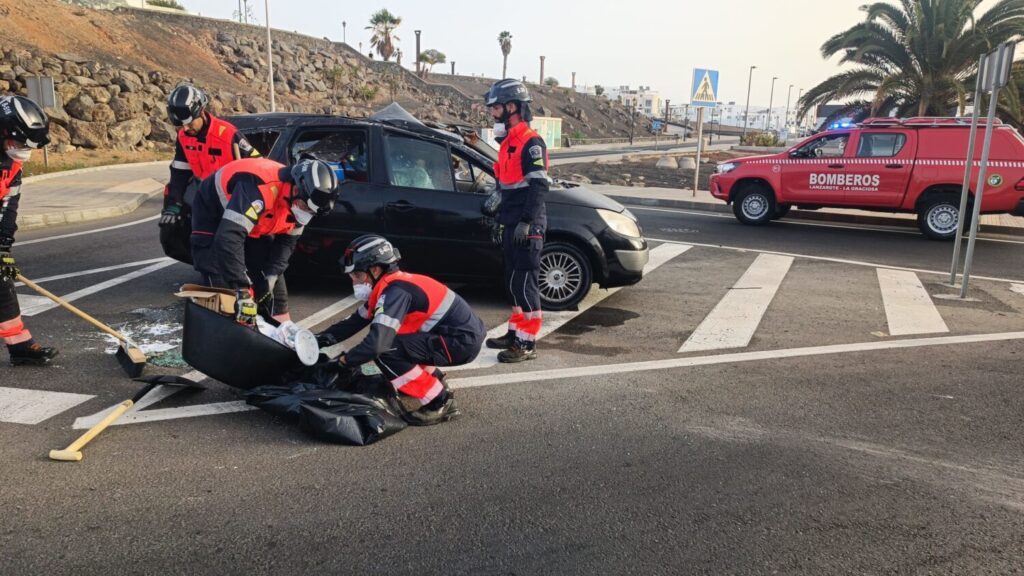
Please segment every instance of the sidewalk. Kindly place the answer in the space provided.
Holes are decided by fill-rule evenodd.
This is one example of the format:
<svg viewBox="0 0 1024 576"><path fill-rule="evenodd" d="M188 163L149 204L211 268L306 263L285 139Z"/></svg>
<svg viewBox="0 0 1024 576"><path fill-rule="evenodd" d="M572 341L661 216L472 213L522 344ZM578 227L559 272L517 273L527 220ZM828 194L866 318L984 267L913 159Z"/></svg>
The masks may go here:
<svg viewBox="0 0 1024 576"><path fill-rule="evenodd" d="M600 185L587 185L588 188L601 193L623 204L687 209L732 214L732 206L712 196L709 191L699 191L694 196L692 190L667 188ZM875 225L907 227L917 229L916 214L902 213L877 212L853 209L825 208L818 210L800 210L794 207L784 219L795 219ZM990 233L1017 235L1024 235L1024 217L1018 217L1007 214L982 215L979 230Z"/></svg>
<svg viewBox="0 0 1024 576"><path fill-rule="evenodd" d="M169 176L168 161L90 168L25 178L21 190L22 194L18 214L18 225L20 230L30 230L54 225L75 223L118 216L130 213L151 197L161 194Z"/></svg>

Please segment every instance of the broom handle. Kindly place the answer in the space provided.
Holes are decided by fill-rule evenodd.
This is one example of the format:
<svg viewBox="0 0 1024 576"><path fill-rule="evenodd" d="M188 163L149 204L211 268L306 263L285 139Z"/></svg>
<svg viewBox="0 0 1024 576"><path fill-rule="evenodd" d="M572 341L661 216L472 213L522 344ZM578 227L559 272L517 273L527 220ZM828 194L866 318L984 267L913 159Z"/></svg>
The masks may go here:
<svg viewBox="0 0 1024 576"><path fill-rule="evenodd" d="M76 307L24 277L23 275L18 274L16 279L40 294L48 298L99 329L123 342L128 345L130 344L125 336L100 322Z"/></svg>

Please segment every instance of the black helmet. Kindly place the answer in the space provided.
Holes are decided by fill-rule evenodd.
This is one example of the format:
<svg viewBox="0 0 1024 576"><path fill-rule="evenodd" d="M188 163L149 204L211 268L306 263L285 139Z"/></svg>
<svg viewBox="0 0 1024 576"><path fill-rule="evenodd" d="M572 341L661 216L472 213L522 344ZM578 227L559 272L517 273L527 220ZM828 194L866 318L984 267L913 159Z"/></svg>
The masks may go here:
<svg viewBox="0 0 1024 576"><path fill-rule="evenodd" d="M371 266L380 266L387 271L397 270L397 264L401 257L399 252L388 240L381 236L372 234L367 234L354 239L348 246L340 263L343 267L346 274L354 272L368 272Z"/></svg>
<svg viewBox="0 0 1024 576"><path fill-rule="evenodd" d="M321 216L327 214L332 210L339 192L339 182L335 173L328 164L320 160L306 159L300 161L291 168L291 176L294 183L295 198L305 200L311 209Z"/></svg>
<svg viewBox="0 0 1024 576"><path fill-rule="evenodd" d="M523 82L515 79L504 79L496 82L491 86L488 92L485 96L485 105L490 106L494 104L502 104L515 101L520 102L531 102L532 98Z"/></svg>
<svg viewBox="0 0 1024 576"><path fill-rule="evenodd" d="M40 106L30 99L20 96L5 96L0 98L0 135L5 139L9 138L22 143L31 148L40 148L49 142L49 119Z"/></svg>
<svg viewBox="0 0 1024 576"><path fill-rule="evenodd" d="M209 103L209 98L203 91L189 84L180 84L169 94L167 109L169 119L174 126L181 127L190 123L201 115Z"/></svg>

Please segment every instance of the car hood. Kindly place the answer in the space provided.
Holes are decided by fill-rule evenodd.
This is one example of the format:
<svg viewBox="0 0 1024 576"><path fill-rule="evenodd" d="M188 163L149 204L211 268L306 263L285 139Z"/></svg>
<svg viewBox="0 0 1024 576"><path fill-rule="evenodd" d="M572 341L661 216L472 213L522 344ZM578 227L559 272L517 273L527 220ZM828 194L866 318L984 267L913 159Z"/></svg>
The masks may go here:
<svg viewBox="0 0 1024 576"><path fill-rule="evenodd" d="M599 193L579 185L564 183L556 183L549 191L545 199L547 203L558 203L621 212L626 208L618 202Z"/></svg>
<svg viewBox="0 0 1024 576"><path fill-rule="evenodd" d="M780 158L783 155L777 154L769 154L765 155L758 155L741 157L728 160L717 163L722 164L733 162L747 163L752 161L763 160L768 160Z"/></svg>

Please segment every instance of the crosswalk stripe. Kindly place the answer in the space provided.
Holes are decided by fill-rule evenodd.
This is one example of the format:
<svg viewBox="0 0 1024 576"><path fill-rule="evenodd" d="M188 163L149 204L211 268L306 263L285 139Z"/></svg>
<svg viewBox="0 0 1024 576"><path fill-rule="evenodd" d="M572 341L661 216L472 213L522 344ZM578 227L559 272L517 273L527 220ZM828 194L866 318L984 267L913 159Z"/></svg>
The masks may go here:
<svg viewBox="0 0 1024 576"><path fill-rule="evenodd" d="M763 317L791 266L794 258L770 254L760 254L743 275L679 349L680 353L744 347L748 346Z"/></svg>
<svg viewBox="0 0 1024 576"><path fill-rule="evenodd" d="M0 422L5 422L21 424L37 424L95 397L91 395L0 387Z"/></svg>
<svg viewBox="0 0 1024 576"><path fill-rule="evenodd" d="M74 292L62 297L66 302L72 302L79 299L147 275L177 263L176 261L169 258L163 258L147 267L88 287ZM21 309L21 316L33 316L59 306L55 302L49 301L27 309Z"/></svg>
<svg viewBox="0 0 1024 576"><path fill-rule="evenodd" d="M912 272L887 269L877 269L877 273L889 329L889 335L896 336L949 332L948 328L927 291L916 274Z"/></svg>
<svg viewBox="0 0 1024 576"><path fill-rule="evenodd" d="M577 311L544 312L544 320L541 331L538 335L538 340L548 335L605 299L618 292L622 288L613 288L605 291L592 290L588 295L579 305ZM644 269L645 276L674 258L688 251L692 246L681 244L662 244L650 250L650 259ZM484 347L475 361L465 365L444 368L445 372L486 368L492 367L498 364L497 356L500 351ZM503 323L488 331L486 338L494 338L503 336L507 330L507 323Z"/></svg>

